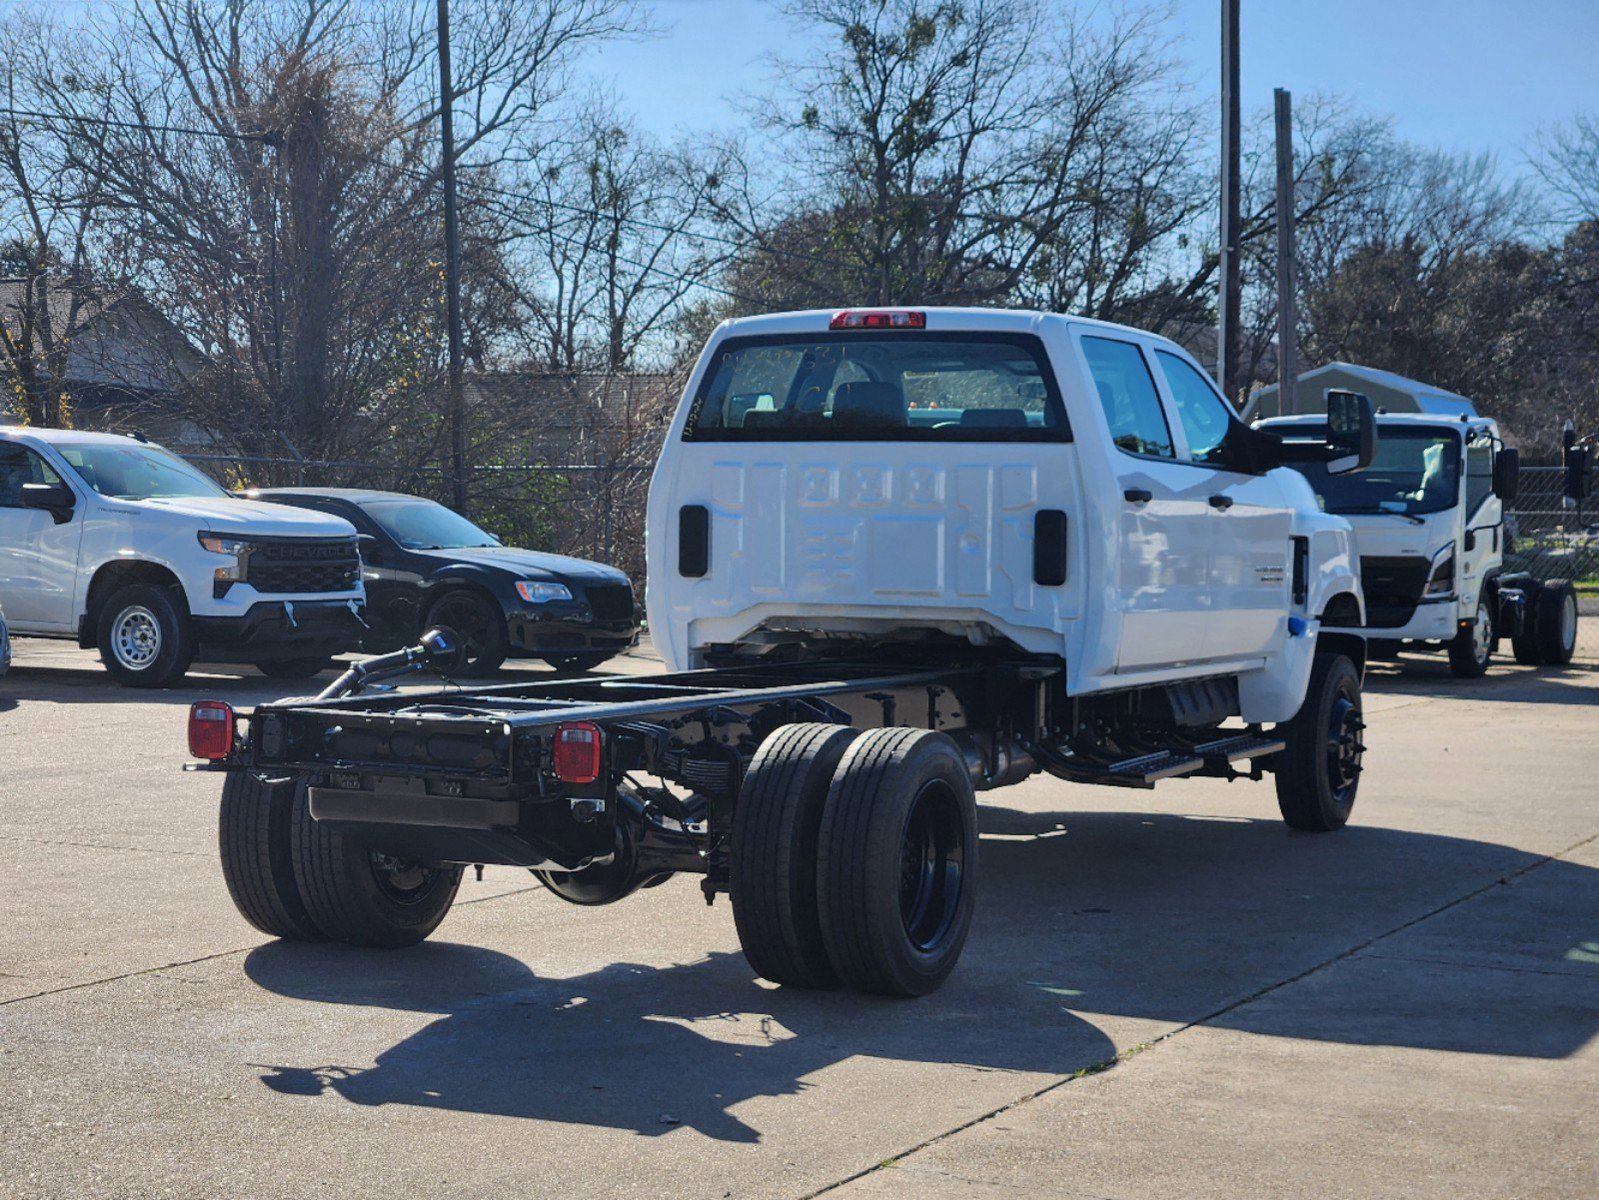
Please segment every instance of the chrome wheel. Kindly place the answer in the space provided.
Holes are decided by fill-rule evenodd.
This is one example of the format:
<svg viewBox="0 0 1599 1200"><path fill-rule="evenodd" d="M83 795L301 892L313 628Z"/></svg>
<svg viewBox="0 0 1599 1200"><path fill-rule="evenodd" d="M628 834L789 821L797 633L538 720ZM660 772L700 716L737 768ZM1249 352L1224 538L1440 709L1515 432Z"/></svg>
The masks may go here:
<svg viewBox="0 0 1599 1200"><path fill-rule="evenodd" d="M112 653L121 666L134 671L147 669L160 655L163 641L160 623L152 611L140 604L128 608L119 613L112 627L110 642Z"/></svg>
<svg viewBox="0 0 1599 1200"><path fill-rule="evenodd" d="M1569 654L1574 648L1576 639L1577 619L1577 605L1575 593L1567 593L1561 608L1560 621L1560 647Z"/></svg>

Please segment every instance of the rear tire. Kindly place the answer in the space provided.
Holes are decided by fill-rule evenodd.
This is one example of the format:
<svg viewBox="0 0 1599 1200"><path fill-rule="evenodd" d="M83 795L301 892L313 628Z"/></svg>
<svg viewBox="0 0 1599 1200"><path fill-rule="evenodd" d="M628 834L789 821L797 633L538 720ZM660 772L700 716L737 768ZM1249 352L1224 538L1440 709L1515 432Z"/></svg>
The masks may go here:
<svg viewBox="0 0 1599 1200"><path fill-rule="evenodd" d="M1537 660L1540 665L1564 665L1569 663L1574 655L1578 617L1576 594L1567 580L1550 580L1543 585L1536 600L1534 633L1536 640Z"/></svg>
<svg viewBox="0 0 1599 1200"><path fill-rule="evenodd" d="M269 779L245 770L230 770L224 782L219 815L219 851L224 878L235 907L249 923L267 935L294 941L321 941L325 937L306 909L294 872L291 838L294 798L293 780Z"/></svg>
<svg viewBox="0 0 1599 1200"><path fill-rule="evenodd" d="M326 656L311 656L306 657L274 660L258 663L257 667L262 673L270 678L287 680L305 680L313 678L334 666L333 660Z"/></svg>
<svg viewBox="0 0 1599 1200"><path fill-rule="evenodd" d="M818 906L818 838L830 784L841 758L860 733L847 725L795 724L777 728L759 747L745 777L734 812L730 861L730 896L740 944L753 971L780 985L813 989L834 988L840 983L825 949Z"/></svg>
<svg viewBox="0 0 1599 1200"><path fill-rule="evenodd" d="M978 837L974 791L965 759L949 736L924 729L887 728L864 733L849 747L831 783L818 836L819 914L828 956L840 979L857 990L891 996L920 996L934 991L953 970L964 946L973 913Z"/></svg>
<svg viewBox="0 0 1599 1200"><path fill-rule="evenodd" d="M292 840L295 874L307 910L318 927L331 939L359 946L394 948L417 944L433 932L447 914L460 884L461 866L430 866L373 852L363 843L312 820L305 786L299 785L294 798Z"/></svg>
<svg viewBox="0 0 1599 1200"><path fill-rule="evenodd" d="M1275 757L1276 789L1281 815L1290 828L1321 833L1339 829L1347 822L1358 788L1364 750L1360 676L1351 660L1342 654L1318 653L1315 657L1310 683L1300 710L1281 730L1288 746Z"/></svg>
<svg viewBox="0 0 1599 1200"><path fill-rule="evenodd" d="M132 584L116 590L101 607L96 630L101 660L114 680L124 686L142 688L165 688L181 679L195 658L196 646L190 619L181 602L181 595L173 589L150 584Z"/></svg>
<svg viewBox="0 0 1599 1200"><path fill-rule="evenodd" d="M1454 638L1446 644L1451 672L1458 678L1472 679L1482 677L1490 667L1497 631L1492 597L1486 594L1480 598L1476 617L1470 625L1459 629Z"/></svg>

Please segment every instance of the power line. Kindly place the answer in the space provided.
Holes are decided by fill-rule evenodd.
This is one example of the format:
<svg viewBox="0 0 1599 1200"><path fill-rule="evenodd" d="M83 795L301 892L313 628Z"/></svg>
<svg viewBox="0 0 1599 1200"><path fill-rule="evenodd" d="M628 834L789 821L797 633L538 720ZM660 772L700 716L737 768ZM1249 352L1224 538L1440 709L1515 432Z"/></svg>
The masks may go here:
<svg viewBox="0 0 1599 1200"><path fill-rule="evenodd" d="M12 117L24 117L50 121L61 121L92 124L149 132L161 132L197 136L205 136L236 140L250 140L273 146L277 144L280 135L274 131L232 132L214 129L210 130L123 120L107 117L99 117L83 114L49 113L0 106L0 115Z"/></svg>

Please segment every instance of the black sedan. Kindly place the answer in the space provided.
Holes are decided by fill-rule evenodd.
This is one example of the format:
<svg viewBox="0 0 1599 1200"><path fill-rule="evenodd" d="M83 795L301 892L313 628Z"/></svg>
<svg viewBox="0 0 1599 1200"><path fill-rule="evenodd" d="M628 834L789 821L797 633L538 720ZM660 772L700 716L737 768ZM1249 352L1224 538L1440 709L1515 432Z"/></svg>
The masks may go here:
<svg viewBox="0 0 1599 1200"><path fill-rule="evenodd" d="M636 642L639 628L631 584L626 574L610 566L560 555L510 547L442 504L410 495L358 489L316 488L278 488L249 491L248 498L317 510L346 518L359 533L370 633L364 647L378 653L414 643L424 629L443 624L456 629L464 641L468 674L492 674L509 655L539 657L561 671L589 671Z"/></svg>

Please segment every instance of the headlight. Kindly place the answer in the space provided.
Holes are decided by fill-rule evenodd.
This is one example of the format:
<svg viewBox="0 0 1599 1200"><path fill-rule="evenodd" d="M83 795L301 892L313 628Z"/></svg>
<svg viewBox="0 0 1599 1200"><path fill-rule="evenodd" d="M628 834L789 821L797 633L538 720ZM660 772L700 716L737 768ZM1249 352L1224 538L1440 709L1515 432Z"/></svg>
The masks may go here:
<svg viewBox="0 0 1599 1200"><path fill-rule="evenodd" d="M198 536L199 544L207 551L218 554L240 556L247 553L251 547L251 543L242 539L205 532L200 532Z"/></svg>
<svg viewBox="0 0 1599 1200"><path fill-rule="evenodd" d="M523 580L516 582L515 589L523 601L530 603L544 603L552 601L573 599L568 587L559 583Z"/></svg>
<svg viewBox="0 0 1599 1200"><path fill-rule="evenodd" d="M1451 541L1433 556L1427 581L1423 593L1424 598L1446 597L1454 591L1455 561L1455 543Z"/></svg>

